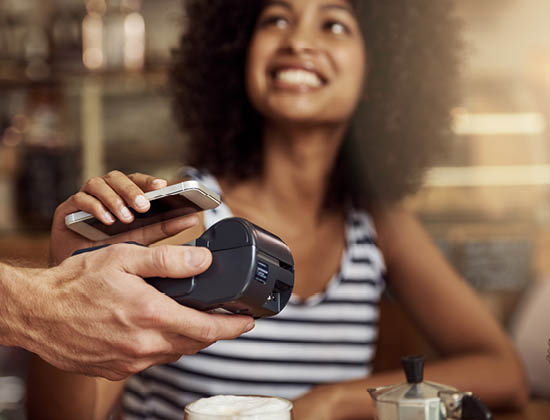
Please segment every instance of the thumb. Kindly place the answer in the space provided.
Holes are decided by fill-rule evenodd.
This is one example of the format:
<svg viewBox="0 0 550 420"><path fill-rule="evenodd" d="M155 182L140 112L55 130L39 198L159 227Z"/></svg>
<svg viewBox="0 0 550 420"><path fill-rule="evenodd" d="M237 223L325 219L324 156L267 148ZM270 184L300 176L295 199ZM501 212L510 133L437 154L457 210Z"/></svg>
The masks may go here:
<svg viewBox="0 0 550 420"><path fill-rule="evenodd" d="M120 248L124 247L122 258L123 263L122 268L128 273L136 275L143 278L152 277L158 277L177 278L188 277L202 273L210 266L212 258L210 251L206 248L202 247L184 246L164 245L150 248L133 245L121 245ZM119 244L112 247L118 248Z"/></svg>

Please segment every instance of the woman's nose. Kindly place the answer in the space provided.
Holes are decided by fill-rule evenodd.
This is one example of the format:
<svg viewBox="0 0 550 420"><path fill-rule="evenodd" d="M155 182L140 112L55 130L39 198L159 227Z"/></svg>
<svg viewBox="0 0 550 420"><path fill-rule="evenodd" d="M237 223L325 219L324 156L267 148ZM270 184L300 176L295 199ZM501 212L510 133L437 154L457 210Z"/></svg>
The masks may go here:
<svg viewBox="0 0 550 420"><path fill-rule="evenodd" d="M313 53L318 47L315 35L309 26L304 24L300 24L295 26L288 32L282 48L296 54L303 53Z"/></svg>

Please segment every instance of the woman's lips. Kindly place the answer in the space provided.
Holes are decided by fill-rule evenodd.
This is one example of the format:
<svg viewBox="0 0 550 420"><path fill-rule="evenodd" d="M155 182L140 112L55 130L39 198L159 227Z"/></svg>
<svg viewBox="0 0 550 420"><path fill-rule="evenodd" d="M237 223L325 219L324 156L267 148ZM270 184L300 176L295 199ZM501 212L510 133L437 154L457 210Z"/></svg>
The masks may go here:
<svg viewBox="0 0 550 420"><path fill-rule="evenodd" d="M297 90L301 91L308 90L314 90L322 87L326 82L317 72L306 69L294 67L282 67L276 69L271 72L272 79L276 87L284 89Z"/></svg>

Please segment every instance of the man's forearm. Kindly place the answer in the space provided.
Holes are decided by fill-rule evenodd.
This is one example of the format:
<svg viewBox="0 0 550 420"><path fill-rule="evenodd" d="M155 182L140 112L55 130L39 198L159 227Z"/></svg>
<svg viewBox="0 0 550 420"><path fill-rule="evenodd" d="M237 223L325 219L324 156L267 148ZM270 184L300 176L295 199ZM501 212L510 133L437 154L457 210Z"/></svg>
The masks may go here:
<svg viewBox="0 0 550 420"><path fill-rule="evenodd" d="M4 263L0 263L0 345L9 346L19 346L24 347L25 339L29 334L29 326L28 320L33 307L33 303L36 293L36 287L28 287L38 275L42 275L46 276L47 269L38 269L18 267L12 266Z"/></svg>
<svg viewBox="0 0 550 420"><path fill-rule="evenodd" d="M11 346L16 344L15 335L13 332L14 322L17 315L18 309L16 285L21 275L17 268L8 265L0 262L0 340L0 345Z"/></svg>

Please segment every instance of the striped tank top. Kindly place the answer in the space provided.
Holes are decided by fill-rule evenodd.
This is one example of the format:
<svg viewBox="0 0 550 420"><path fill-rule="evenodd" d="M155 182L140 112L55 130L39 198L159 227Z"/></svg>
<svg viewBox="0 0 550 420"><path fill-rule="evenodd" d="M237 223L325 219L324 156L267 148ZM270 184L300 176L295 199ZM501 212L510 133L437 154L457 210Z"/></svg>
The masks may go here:
<svg viewBox="0 0 550 420"><path fill-rule="evenodd" d="M316 385L363 378L369 375L376 345L379 301L384 287L385 264L382 255L375 242L375 230L369 215L364 211L349 211L346 226L346 247L343 253L339 272L332 277L325 291L302 302L292 297L286 308L274 317L256 320L256 328L236 339L218 342L192 356L182 356L177 362L152 367L134 376L128 381L123 396L124 420L182 420L185 405L199 398L219 394L268 395L294 399L302 395ZM219 207L203 213L206 229L223 218L232 217L230 209L222 203ZM192 170L191 175L213 190L222 193L214 177Z"/></svg>

